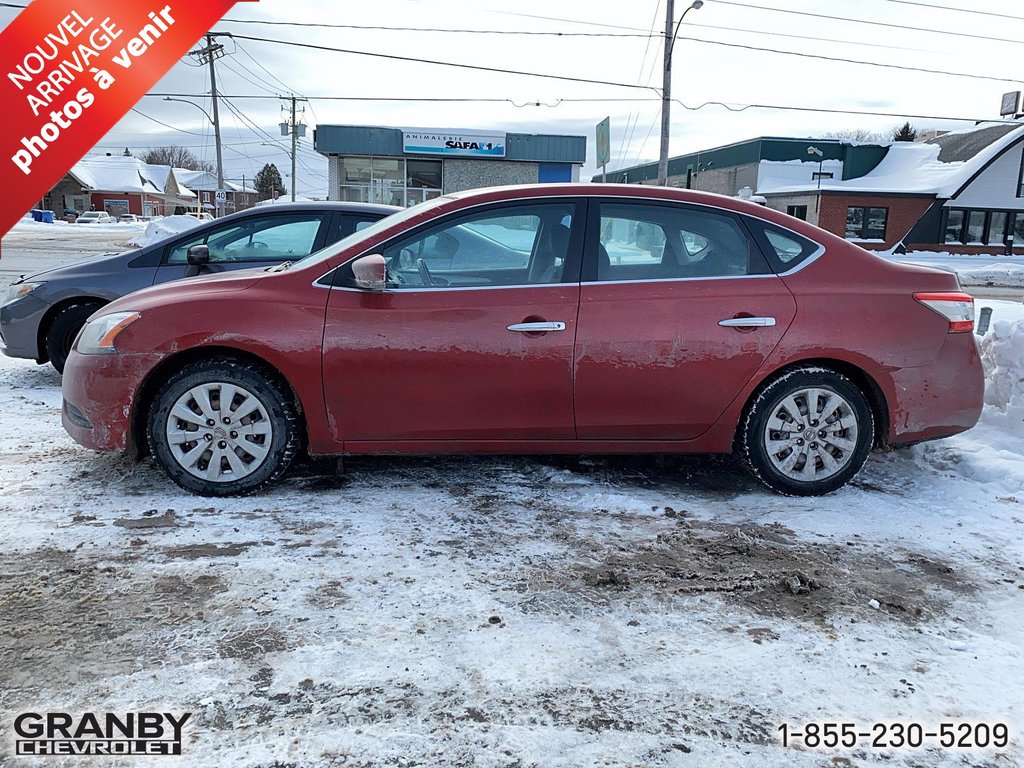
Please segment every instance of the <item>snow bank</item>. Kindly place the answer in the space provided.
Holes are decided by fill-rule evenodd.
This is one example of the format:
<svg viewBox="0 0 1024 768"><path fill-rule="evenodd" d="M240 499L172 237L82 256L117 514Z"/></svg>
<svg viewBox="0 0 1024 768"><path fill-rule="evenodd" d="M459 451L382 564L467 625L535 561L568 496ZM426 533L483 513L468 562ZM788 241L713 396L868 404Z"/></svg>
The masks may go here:
<svg viewBox="0 0 1024 768"><path fill-rule="evenodd" d="M1000 422L1005 429L1024 436L1024 320L996 320L992 325L989 333L981 340L980 347L986 375L985 403L988 411L995 411L986 415L989 421Z"/></svg>
<svg viewBox="0 0 1024 768"><path fill-rule="evenodd" d="M140 247L144 247L195 227L201 224L195 217L181 215L179 216L171 216L153 220L148 223L144 233L130 241L129 244Z"/></svg>

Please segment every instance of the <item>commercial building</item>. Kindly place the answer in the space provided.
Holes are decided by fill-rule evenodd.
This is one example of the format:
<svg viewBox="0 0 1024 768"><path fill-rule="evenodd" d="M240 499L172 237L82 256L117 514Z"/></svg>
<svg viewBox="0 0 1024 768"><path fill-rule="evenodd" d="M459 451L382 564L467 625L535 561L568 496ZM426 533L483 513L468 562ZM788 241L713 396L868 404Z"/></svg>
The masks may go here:
<svg viewBox="0 0 1024 768"><path fill-rule="evenodd" d="M1024 253L1024 126L1019 122L984 123L958 131L927 135L924 141L869 144L832 139L764 137L674 158L669 162L669 185L710 191L727 195L756 194L770 207L808 221L870 249L944 250L959 253ZM656 183L657 165L653 163L608 173L608 181L631 183Z"/></svg>
<svg viewBox="0 0 1024 768"><path fill-rule="evenodd" d="M314 131L314 148L328 158L328 200L380 203L409 206L445 193L498 185L578 181L580 168L586 157L586 138L582 136L548 135L453 129L413 130L389 127L334 125L321 125Z"/></svg>

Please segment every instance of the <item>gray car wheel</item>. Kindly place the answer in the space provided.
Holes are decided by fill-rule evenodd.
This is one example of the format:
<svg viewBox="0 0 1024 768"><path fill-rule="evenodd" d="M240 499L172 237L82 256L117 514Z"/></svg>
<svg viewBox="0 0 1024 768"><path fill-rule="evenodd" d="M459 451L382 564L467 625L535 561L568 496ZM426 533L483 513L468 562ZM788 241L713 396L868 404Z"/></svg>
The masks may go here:
<svg viewBox="0 0 1024 768"><path fill-rule="evenodd" d="M802 368L788 372L766 386L755 399L749 410L741 432L742 449L749 467L764 484L781 494L807 496L827 494L845 485L861 470L874 443L874 421L872 411L862 391L848 378L836 372L820 368Z"/></svg>

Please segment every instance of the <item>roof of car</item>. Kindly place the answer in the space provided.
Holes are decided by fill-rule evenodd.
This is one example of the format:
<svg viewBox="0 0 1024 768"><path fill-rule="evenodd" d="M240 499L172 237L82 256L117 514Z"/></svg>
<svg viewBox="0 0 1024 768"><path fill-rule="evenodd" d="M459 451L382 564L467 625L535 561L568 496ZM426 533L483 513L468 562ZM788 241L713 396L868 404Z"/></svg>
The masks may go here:
<svg viewBox="0 0 1024 768"><path fill-rule="evenodd" d="M332 201L308 201L310 202L277 203L272 206L262 206L249 208L231 215L231 216L262 214L273 212L303 211L314 210L333 210L341 212L351 212L356 213L363 212L380 213L386 215L400 211L402 207L379 204Z"/></svg>

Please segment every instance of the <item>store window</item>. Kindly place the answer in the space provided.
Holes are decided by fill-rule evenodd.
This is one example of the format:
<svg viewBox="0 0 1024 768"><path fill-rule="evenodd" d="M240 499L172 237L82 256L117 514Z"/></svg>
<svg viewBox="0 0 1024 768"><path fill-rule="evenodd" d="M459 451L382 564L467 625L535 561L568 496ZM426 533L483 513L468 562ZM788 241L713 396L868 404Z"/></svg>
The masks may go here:
<svg viewBox="0 0 1024 768"><path fill-rule="evenodd" d="M348 202L364 202L403 206L413 205L440 196L442 188L442 161L394 158L346 157L340 159L340 200Z"/></svg>
<svg viewBox="0 0 1024 768"><path fill-rule="evenodd" d="M992 212L990 215L990 222L986 242L990 245L1003 245L1006 234L1006 227L1008 215L1006 212Z"/></svg>
<svg viewBox="0 0 1024 768"><path fill-rule="evenodd" d="M944 242L950 244L982 245L999 246L1003 245L1006 237L1015 233L1015 229L1024 223L1024 216L1017 214L1015 222L1012 214L1005 211L971 210L965 209L949 209L946 213L946 222L944 232ZM1020 238L1019 231L1016 236Z"/></svg>
<svg viewBox="0 0 1024 768"><path fill-rule="evenodd" d="M884 241L886 231L888 208L880 207L848 207L845 238L856 240L877 240Z"/></svg>
<svg viewBox="0 0 1024 768"><path fill-rule="evenodd" d="M966 243L972 245L980 245L984 244L983 238L984 236L986 212L982 211L970 211L967 220Z"/></svg>

